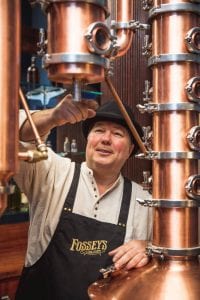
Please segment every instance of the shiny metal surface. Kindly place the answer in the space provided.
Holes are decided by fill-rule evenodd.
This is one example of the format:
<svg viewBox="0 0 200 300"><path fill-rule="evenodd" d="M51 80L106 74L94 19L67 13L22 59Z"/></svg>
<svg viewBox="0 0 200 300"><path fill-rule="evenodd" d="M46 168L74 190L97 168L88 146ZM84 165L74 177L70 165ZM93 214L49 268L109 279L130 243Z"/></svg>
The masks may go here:
<svg viewBox="0 0 200 300"><path fill-rule="evenodd" d="M65 2L50 3L47 10L48 28L48 46L47 53L50 57L52 53L57 55L62 54L90 54L84 35L89 25L97 21L101 22L105 22L105 12L103 8L94 4L81 1L67 1ZM101 65L86 63L88 62L80 63L76 62L70 63L61 62L50 65L47 69L49 79L57 82L68 83L72 83L74 79L80 79L90 83L99 82L103 81L104 77L104 69Z"/></svg>
<svg viewBox="0 0 200 300"><path fill-rule="evenodd" d="M89 288L90 299L101 300L187 300L198 300L200 296L200 264L198 260L199 242L199 232L198 207L178 207L163 205L161 201L160 207L153 207L153 231L152 244L154 248L172 249L167 253L165 250L163 255L157 255L152 259L151 263L143 268L117 274L113 274L110 278L100 280L92 284ZM151 15L152 33L152 57L158 57L158 61L151 63L153 92L151 102L160 105L170 106L183 103L182 109L186 103L191 103L185 88L190 79L200 74L199 57L194 53L191 59L183 59L191 55L185 42L185 38L190 29L199 26L200 17L199 13L200 9L200 4L191 5L193 1L167 0L155 0L152 11L159 12ZM175 110L153 111L153 140L152 151L160 153L192 153L187 141L187 134L191 128L199 125L199 112L195 110ZM198 161L195 155L191 160L186 157L169 157L169 159L154 159L152 165L152 198L164 201L175 202L184 200L191 201L186 193L185 186L189 179L198 173ZM194 192L199 196L199 178L195 183ZM178 249L175 255L171 255L174 249ZM159 57L163 58L159 62Z"/></svg>
<svg viewBox="0 0 200 300"><path fill-rule="evenodd" d="M157 259L153 259L151 263L141 269L137 269L127 272L125 271L115 277L105 279L93 284L89 288L89 293L90 299L99 300L116 300L120 299L135 300L175 300L199 300L200 290L199 280L200 266L197 259L186 261L177 261L171 260L165 261L161 261Z"/></svg>
<svg viewBox="0 0 200 300"><path fill-rule="evenodd" d="M20 0L2 0L0 3L0 62L1 60L0 69L0 138L1 142L0 153L0 186L6 186L7 182L12 175L16 172L18 165L17 157L18 145L18 95L19 81L20 59ZM6 202L6 194L0 194L0 215L5 208Z"/></svg>
<svg viewBox="0 0 200 300"><path fill-rule="evenodd" d="M116 3L116 22L128 22L131 20L133 20L134 2L135 1L129 0L117 0ZM129 29L118 29L116 33L117 35L117 45L119 46L119 50L116 56L117 57L123 56L128 50L130 47L132 43L133 35L133 31Z"/></svg>

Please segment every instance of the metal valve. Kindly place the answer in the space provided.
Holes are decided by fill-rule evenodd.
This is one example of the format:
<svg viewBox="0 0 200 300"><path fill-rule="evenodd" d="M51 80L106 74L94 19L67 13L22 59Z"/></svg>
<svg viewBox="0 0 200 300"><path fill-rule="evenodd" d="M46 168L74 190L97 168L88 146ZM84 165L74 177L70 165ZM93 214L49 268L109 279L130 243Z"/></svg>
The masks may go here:
<svg viewBox="0 0 200 300"><path fill-rule="evenodd" d="M142 47L142 55L147 56L145 57L150 57L152 52L152 43L149 42L149 35L145 35L144 38L144 45Z"/></svg>
<svg viewBox="0 0 200 300"><path fill-rule="evenodd" d="M192 150L199 151L200 151L200 126L195 126L193 127L192 127L187 135L187 138L189 146Z"/></svg>
<svg viewBox="0 0 200 300"><path fill-rule="evenodd" d="M189 177L187 182L186 183L185 187L186 193L187 194L189 198L199 201L200 201L200 175L194 175Z"/></svg>
<svg viewBox="0 0 200 300"><path fill-rule="evenodd" d="M189 52L193 53L200 54L199 42L200 28L200 27L195 27L193 28L187 32L186 36L185 37L185 42L187 47L189 51Z"/></svg>
<svg viewBox="0 0 200 300"><path fill-rule="evenodd" d="M152 88L150 86L150 82L149 80L145 80L145 90L143 92L143 97L144 95L143 100L145 102L150 102L152 98L151 95L152 97Z"/></svg>
<svg viewBox="0 0 200 300"><path fill-rule="evenodd" d="M153 0L142 0L142 6L143 10L147 11L148 10L151 8L152 8L153 4Z"/></svg>
<svg viewBox="0 0 200 300"><path fill-rule="evenodd" d="M142 127L144 135L143 133L143 136L144 144L149 151L152 150L152 145L153 131L151 130L151 126L146 126Z"/></svg>
<svg viewBox="0 0 200 300"><path fill-rule="evenodd" d="M144 179L142 183L143 189L144 190L149 191L151 194L152 188L152 176L150 175L150 171L143 171L143 177Z"/></svg>
<svg viewBox="0 0 200 300"><path fill-rule="evenodd" d="M46 53L47 45L47 41L45 37L45 32L44 28L40 28L39 33L39 43L38 41L37 46L39 50L37 52L38 56L42 56Z"/></svg>
<svg viewBox="0 0 200 300"><path fill-rule="evenodd" d="M189 100L195 102L200 103L199 88L200 90L200 77L198 76L196 77L192 77L187 83L185 87L185 91L186 89L187 95Z"/></svg>

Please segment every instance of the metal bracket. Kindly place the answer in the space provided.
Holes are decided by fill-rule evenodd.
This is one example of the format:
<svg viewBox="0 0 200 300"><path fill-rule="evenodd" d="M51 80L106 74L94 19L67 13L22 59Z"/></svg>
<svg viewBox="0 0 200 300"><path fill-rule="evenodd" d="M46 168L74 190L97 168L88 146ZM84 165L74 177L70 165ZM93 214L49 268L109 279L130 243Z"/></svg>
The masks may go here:
<svg viewBox="0 0 200 300"><path fill-rule="evenodd" d="M195 256L200 255L200 247L182 248L176 249L178 248L172 248L158 247L153 245L149 245L146 249L148 257L149 256L160 256L161 259L164 259L165 256Z"/></svg>
<svg viewBox="0 0 200 300"><path fill-rule="evenodd" d="M182 152L168 151L162 152L154 151L150 151L146 153L148 154L140 153L134 156L138 158L153 160L156 159L200 159L200 152Z"/></svg>
<svg viewBox="0 0 200 300"><path fill-rule="evenodd" d="M186 3L175 3L173 4L163 4L156 7L154 7L150 10L149 14L149 18L153 18L161 14L168 12L179 12L177 11L190 12L195 13L199 15L200 13L199 6L198 4Z"/></svg>
<svg viewBox="0 0 200 300"><path fill-rule="evenodd" d="M150 57L148 60L148 65L150 68L153 64L154 65L161 63L176 62L189 62L200 63L200 59L199 55L195 54L185 53L177 53L172 54L173 53L169 54L162 54Z"/></svg>
<svg viewBox="0 0 200 300"><path fill-rule="evenodd" d="M46 54L43 59L44 66L47 67L51 64L66 63L83 63L94 64L102 66L108 69L109 67L109 59L104 58L94 54L86 54L72 53L74 54L68 53L55 53L53 54Z"/></svg>
<svg viewBox="0 0 200 300"><path fill-rule="evenodd" d="M197 203L199 202L188 199L141 199L137 198L136 200L141 206L148 207L154 207L171 208L175 208L200 207L200 203Z"/></svg>
<svg viewBox="0 0 200 300"><path fill-rule="evenodd" d="M153 0L142 0L142 9L146 11L150 9L153 5Z"/></svg>
<svg viewBox="0 0 200 300"><path fill-rule="evenodd" d="M102 273L104 279L109 277L112 273L116 271L116 269L114 265L111 265L105 268L102 268L98 271L101 273Z"/></svg>
<svg viewBox="0 0 200 300"><path fill-rule="evenodd" d="M115 30L120 29L126 29L135 30L137 29L148 30L150 29L150 25L149 24L145 24L138 22L140 21L131 20L127 22L117 22L114 20L112 20L111 23L111 28Z"/></svg>
<svg viewBox="0 0 200 300"><path fill-rule="evenodd" d="M150 113L162 111L178 111L182 110L191 111L195 111L200 112L200 105L193 103L183 102L179 102L181 103L146 103L143 105L140 104L136 105L136 106L141 113L145 113L146 112Z"/></svg>

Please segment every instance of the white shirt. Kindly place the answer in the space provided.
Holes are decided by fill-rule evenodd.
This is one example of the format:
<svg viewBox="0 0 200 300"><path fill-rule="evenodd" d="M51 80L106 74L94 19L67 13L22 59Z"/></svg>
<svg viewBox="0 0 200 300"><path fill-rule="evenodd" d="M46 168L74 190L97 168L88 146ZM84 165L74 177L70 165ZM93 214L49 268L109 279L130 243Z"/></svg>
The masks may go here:
<svg viewBox="0 0 200 300"><path fill-rule="evenodd" d="M30 225L28 239L28 244L25 265L30 266L34 264L43 254L49 244L57 226L64 203L73 179L75 163L68 158L64 158L58 155L48 148L48 159L35 163L20 162L20 172L16 174L15 179L21 190L28 198L30 205ZM94 179L92 170L87 167L86 162L81 163L80 177L74 204L73 211L75 213L101 221L117 224L120 210L123 192L123 186L124 180L121 173L116 181L103 195L99 195L95 179ZM139 205L135 198L149 199L150 195L145 191L136 183L132 181L132 194L126 230L125 241L126 242L132 239L143 240L147 240L151 238L152 217L152 213L151 209ZM24 147L30 148L30 144L23 142Z"/></svg>

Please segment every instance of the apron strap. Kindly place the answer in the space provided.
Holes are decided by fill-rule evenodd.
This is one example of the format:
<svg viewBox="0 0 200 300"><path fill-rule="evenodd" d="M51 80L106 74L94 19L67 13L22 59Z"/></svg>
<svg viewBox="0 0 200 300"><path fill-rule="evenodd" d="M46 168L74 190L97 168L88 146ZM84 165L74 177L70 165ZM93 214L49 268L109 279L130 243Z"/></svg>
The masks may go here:
<svg viewBox="0 0 200 300"><path fill-rule="evenodd" d="M75 164L75 168L73 177L71 186L67 196L66 199L64 207L66 207L72 210L73 208L76 193L79 180L80 174L80 164L76 163Z"/></svg>
<svg viewBox="0 0 200 300"><path fill-rule="evenodd" d="M130 204L132 189L132 184L130 180L128 178L124 177L124 182L123 195L121 207L118 221L118 225L124 227L126 227L128 216Z"/></svg>
<svg viewBox="0 0 200 300"><path fill-rule="evenodd" d="M118 225L124 227L126 227L128 216L130 204L132 189L132 184L130 180L128 178L124 177L123 197L118 220ZM69 191L64 205L65 209L72 211L75 199L75 197L79 180L80 174L80 164L76 163L73 177L71 186Z"/></svg>

